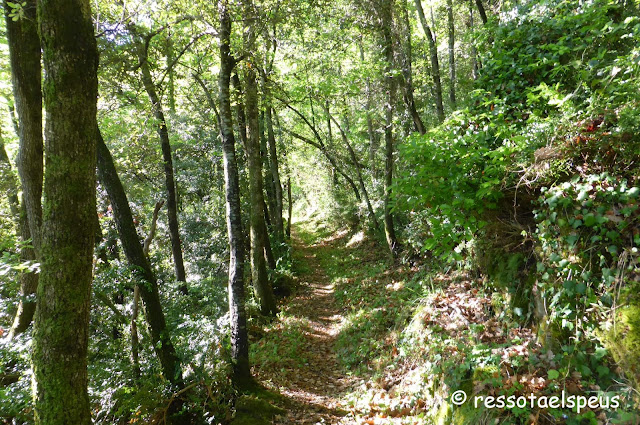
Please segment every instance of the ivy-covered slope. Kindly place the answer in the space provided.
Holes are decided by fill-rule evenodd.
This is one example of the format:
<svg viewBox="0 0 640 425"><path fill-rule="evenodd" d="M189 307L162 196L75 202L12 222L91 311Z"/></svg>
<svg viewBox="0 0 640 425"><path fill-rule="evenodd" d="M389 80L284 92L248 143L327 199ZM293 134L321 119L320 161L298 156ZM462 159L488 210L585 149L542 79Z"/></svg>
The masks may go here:
<svg viewBox="0 0 640 425"><path fill-rule="evenodd" d="M592 2L531 0L489 22L478 36L488 47L470 102L424 136L415 135L400 146L402 169L396 188L396 209L408 215L407 239L412 248L487 275L485 289L506 294L507 316L524 326L533 327L546 350L557 359L557 369L567 380L576 376L601 390L617 382L637 389L640 382L640 301L638 297L640 228L638 162L640 158L640 22L636 5L597 0Z"/></svg>

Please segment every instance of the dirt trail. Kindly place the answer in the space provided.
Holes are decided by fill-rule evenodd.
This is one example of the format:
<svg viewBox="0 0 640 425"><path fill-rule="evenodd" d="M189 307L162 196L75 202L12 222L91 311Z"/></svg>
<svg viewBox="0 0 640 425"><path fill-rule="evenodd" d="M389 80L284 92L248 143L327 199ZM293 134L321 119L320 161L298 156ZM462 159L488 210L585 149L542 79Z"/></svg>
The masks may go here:
<svg viewBox="0 0 640 425"><path fill-rule="evenodd" d="M309 325L305 327L303 350L300 356L308 361L306 366L290 371L285 379L276 375L270 377L271 385L275 385L287 399L287 414L275 419L274 424L338 424L347 413L347 409L340 397L351 390L354 380L343 374L334 349L335 342L343 318L334 299L334 287L324 271L320 258L332 254L338 244L344 244L343 239L334 237L311 245L306 245L298 238L294 237L295 260L303 264L304 271L299 274L298 290L285 301L286 314L303 319ZM267 378L266 370L260 374Z"/></svg>

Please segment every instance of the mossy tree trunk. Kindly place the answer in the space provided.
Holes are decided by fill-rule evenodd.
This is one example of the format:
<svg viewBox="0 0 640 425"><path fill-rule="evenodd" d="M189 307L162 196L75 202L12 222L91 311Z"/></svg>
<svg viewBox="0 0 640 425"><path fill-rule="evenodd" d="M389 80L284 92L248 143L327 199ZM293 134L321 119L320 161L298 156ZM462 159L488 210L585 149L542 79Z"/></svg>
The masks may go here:
<svg viewBox="0 0 640 425"><path fill-rule="evenodd" d="M261 313L265 315L274 316L277 311L275 299L268 277L264 254L265 244L265 221L263 211L264 198L263 191L262 163L260 155L258 92L256 69L257 62L253 54L256 47L256 18L251 0L243 0L244 9L245 29L244 50L248 56L244 65L244 75L245 101L247 124L247 151L250 199L251 206L250 227L250 249L252 282L260 305Z"/></svg>
<svg viewBox="0 0 640 425"><path fill-rule="evenodd" d="M222 138L223 158L225 181L225 193L226 215L230 256L229 265L228 295L231 324L231 339L234 376L235 383L240 387L245 386L251 379L248 354L249 348L245 309L244 274L245 252L243 242L239 179L235 148L235 138L233 132L230 89L230 80L232 71L236 64L230 50L231 22L228 10L228 4L226 0L221 0L219 4L220 28L220 60L219 87L220 127Z"/></svg>
<svg viewBox="0 0 640 425"><path fill-rule="evenodd" d="M98 177L101 183L107 191L112 208L117 229L127 260L137 273L140 294L145 306L145 315L149 328L154 350L160 362L163 373L166 379L177 387L182 386L182 376L180 362L172 343L160 301L157 280L140 242L126 194L118 175L111 155L98 130L97 138L98 142Z"/></svg>
<svg viewBox="0 0 640 425"><path fill-rule="evenodd" d="M38 4L38 20L45 74L44 99L46 114L46 128L44 198L40 250L41 273L37 294L32 357L35 386L35 424L57 425L70 424L78 425L91 424L91 418L88 393L87 358L93 251L94 247L96 208L95 202L96 132L98 52L93 29L89 0L40 0Z"/></svg>
<svg viewBox="0 0 640 425"><path fill-rule="evenodd" d="M265 117L267 133L267 138L269 154L269 167L274 187L275 209L272 213L274 232L278 242L282 242L284 238L283 205L283 192L279 169L279 162L277 152L276 140L273 123L273 110L269 101L265 113Z"/></svg>
<svg viewBox="0 0 640 425"><path fill-rule="evenodd" d="M27 0L23 9L25 18L14 21L8 16L12 9L4 2L7 37L10 58L13 92L19 124L15 121L15 114L12 113L12 120L20 141L17 165L22 188L22 204L18 213L20 235L23 242L30 240L37 250L30 246L23 245L20 253L22 261L35 261L40 242L40 230L42 217L43 153L42 121L41 50L36 17L36 0ZM34 272L20 274L21 299L10 333L10 338L25 331L31 323L36 308L35 295L38 284L38 275ZM12 208L17 208L17 196L10 194L16 198L11 202Z"/></svg>
<svg viewBox="0 0 640 425"><path fill-rule="evenodd" d="M456 108L456 93L455 88L456 82L455 53L455 31L453 11L453 4L452 0L447 0L448 45L449 51L449 71L450 77L449 96L452 108Z"/></svg>
<svg viewBox="0 0 640 425"><path fill-rule="evenodd" d="M383 54L385 61L385 80L387 88L387 98L385 108L385 161L384 184L384 225L386 240L391 256L395 258L398 248L397 238L395 233L394 220L391 210L391 188L393 180L393 173L394 163L393 156L394 152L393 129L393 120L396 91L396 81L393 73L394 55L392 29L393 25L393 8L391 3L383 1L379 8L383 47Z"/></svg>
<svg viewBox="0 0 640 425"><path fill-rule="evenodd" d="M30 232L24 203L20 204L18 197L18 184L14 174L4 145L4 141L0 133L0 175L4 183L2 189L6 191L11 213L16 224L17 232L23 243L30 240ZM38 281L38 276L35 272L24 271L19 274L20 286L20 299L13 323L9 331L8 338L11 339L15 336L27 330L32 321L36 306L35 297ZM28 245L23 245L20 249L20 257L23 262L35 260L35 253L32 247Z"/></svg>

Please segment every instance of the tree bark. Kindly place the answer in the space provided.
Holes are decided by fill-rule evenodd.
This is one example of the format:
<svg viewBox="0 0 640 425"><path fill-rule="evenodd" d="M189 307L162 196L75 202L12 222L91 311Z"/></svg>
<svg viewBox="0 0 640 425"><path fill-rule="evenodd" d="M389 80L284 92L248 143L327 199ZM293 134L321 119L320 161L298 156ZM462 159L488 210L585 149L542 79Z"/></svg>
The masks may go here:
<svg viewBox="0 0 640 425"><path fill-rule="evenodd" d="M283 200L282 185L279 170L279 162L277 154L277 149L272 116L273 112L271 106L267 105L265 116L267 131L267 137L269 153L269 163L271 175L275 189L275 210L272 214L273 218L273 223L275 230L276 239L281 243L284 239L283 208Z"/></svg>
<svg viewBox="0 0 640 425"><path fill-rule="evenodd" d="M235 386L244 387L252 380L249 365L249 344L246 323L244 283L244 271L245 253L244 249L240 198L239 177L236 157L231 108L230 83L231 73L236 64L230 50L231 24L227 0L222 0L218 3L220 22L220 65L219 82L220 125L222 141L225 181L225 194L226 216L230 257L229 262L229 269L228 292L231 327L231 339L234 380Z"/></svg>
<svg viewBox="0 0 640 425"><path fill-rule="evenodd" d="M10 8L5 1L5 13L12 79L12 83L15 105L19 121L18 134L20 142L17 164L29 228L36 254L39 252L40 230L42 219L43 151L42 123L41 48L36 19L36 0L27 0L26 5L23 9L25 14L24 18L14 22L8 15Z"/></svg>
<svg viewBox="0 0 640 425"><path fill-rule="evenodd" d="M291 237L292 212L293 206L292 202L291 185L291 179L289 176L287 179L287 187L288 207L288 211L287 224L286 231L287 239Z"/></svg>
<svg viewBox="0 0 640 425"><path fill-rule="evenodd" d="M238 123L238 130L240 137L240 141L245 152L247 151L247 124L246 119L244 102L242 98L243 91L241 82L237 73L234 73L231 78L232 83L237 97L236 107L236 115Z"/></svg>
<svg viewBox="0 0 640 425"><path fill-rule="evenodd" d="M366 102L365 106L366 110L366 118L369 141L369 164L371 171L372 179L376 180L378 177L378 170L376 166L376 155L379 145L379 139L374 130L373 121L371 116L372 104L372 93L371 82L369 78L366 78L365 82L366 92ZM364 64L365 60L364 49L361 42L359 43L360 57L361 60Z"/></svg>
<svg viewBox="0 0 640 425"><path fill-rule="evenodd" d="M276 209L275 187L270 170L267 138L266 133L265 113L263 109L259 115L260 150L262 165L265 200L265 207L263 208L266 226L268 230L273 230L273 224L271 218ZM264 83L261 90L264 92ZM266 101L263 95L263 104Z"/></svg>
<svg viewBox="0 0 640 425"><path fill-rule="evenodd" d="M439 62L437 52L437 47L434 35L428 24L422 7L421 0L415 0L415 3L421 23L429 44L430 58L436 105L436 112L439 123L440 122L444 121L444 113L442 91Z"/></svg>
<svg viewBox="0 0 640 425"><path fill-rule="evenodd" d="M174 262L174 267L177 281L182 282L180 289L183 294L188 293L179 229L179 223L177 215L177 195L174 174L171 146L164 112L162 104L156 90L156 87L153 81L148 60L148 53L145 40L137 40L135 48L140 65L141 77L143 85L152 105L152 110L158 126L157 131L161 144L167 196L167 208L168 224ZM128 29L136 36L139 36L131 24Z"/></svg>
<svg viewBox="0 0 640 425"><path fill-rule="evenodd" d="M32 359L35 382L35 423L50 425L65 424L90 425L91 419L88 392L87 356L89 331L89 321L96 211L95 177L98 80L97 76L98 54L93 28L89 0L39 0L37 13L45 74L44 97L46 112L46 128L44 202L40 249L41 274L37 294Z"/></svg>
<svg viewBox="0 0 640 425"><path fill-rule="evenodd" d="M134 290L132 307L130 324L131 342L131 358L135 379L139 379L141 374L139 359L139 341L137 321L138 321L140 296L140 289L138 285L135 285ZM156 202L153 213L149 232L143 243L143 254L148 258L151 244L156 232L158 215L160 210L164 204L163 200Z"/></svg>
<svg viewBox="0 0 640 425"><path fill-rule="evenodd" d="M394 53L393 50L393 40L391 30L393 23L393 10L392 5L383 2L381 13L382 21L383 51L384 58L386 62L385 76L388 96L385 108L385 165L384 188L384 220L386 241L392 257L395 258L397 251L397 240L395 232L393 216L391 210L391 187L393 179L393 154L394 150L393 133L393 120L396 89L396 83L392 73Z"/></svg>
<svg viewBox="0 0 640 425"><path fill-rule="evenodd" d="M131 211L126 194L118 175L111 155L98 129L98 177L102 186L106 189L113 211L114 219L127 261L134 270L140 282L137 286L145 306L145 316L149 327L154 350L160 362L163 374L167 380L177 387L181 387L183 383L180 361L172 343L161 304L156 277L145 254L135 227Z"/></svg>
<svg viewBox="0 0 640 425"><path fill-rule="evenodd" d="M11 339L27 330L33 319L36 308L36 294L39 282L39 275L34 271L24 271L20 273L20 299L17 311L7 338ZM19 215L21 239L23 243L31 239L30 231L25 204L22 203ZM20 252L20 258L22 262L36 262L35 252L32 246L22 244Z"/></svg>
<svg viewBox="0 0 640 425"><path fill-rule="evenodd" d="M403 17L405 34L401 38L406 41L404 51L399 52L402 62L403 86L403 99L414 124L414 130L422 134L426 134L426 129L419 114L415 103L412 73L412 51L411 28L408 11L408 6L406 3L403 8Z"/></svg>
<svg viewBox="0 0 640 425"><path fill-rule="evenodd" d="M16 178L13 174L11 164L5 149L2 136L0 133L0 174L7 186L7 197L11 213L15 221L18 235L23 243L20 249L20 258L22 262L35 262L35 253L32 247L25 243L30 240L30 232L24 203L21 205L18 200L18 190ZM38 282L38 277L37 273L29 271L20 272L19 278L20 282L20 299L15 317L8 334L8 340L12 339L17 335L27 330L32 321L36 306L35 298Z"/></svg>
<svg viewBox="0 0 640 425"><path fill-rule="evenodd" d="M455 87L456 81L455 58L455 32L453 10L453 4L452 0L447 0L448 31L449 62L450 83L449 92L449 96L452 108L456 108L456 92Z"/></svg>
<svg viewBox="0 0 640 425"><path fill-rule="evenodd" d="M378 231L380 227L376 216L370 201L360 167L356 166L356 171L358 180L362 194L364 198L371 221L374 226L375 230ZM357 159L356 154L351 145L347 136L342 128L332 115L330 115L328 108L326 111L327 114L337 127L351 157L353 162L357 164Z"/></svg>
<svg viewBox="0 0 640 425"><path fill-rule="evenodd" d="M17 194L18 194L18 187L16 179L12 169L11 163L5 148L3 135L0 128L0 176L2 179L3 190L5 190L7 199L10 209L11 214L18 227L20 224L19 218L20 216L20 205Z"/></svg>
<svg viewBox="0 0 640 425"><path fill-rule="evenodd" d="M257 62L251 53L255 51L256 45L256 18L251 0L244 0L245 35L244 42L244 51L249 55L246 60L247 64L244 68L245 100L247 123L247 149L249 184L251 208L250 225L250 248L252 281L260 306L261 313L270 316L275 316L277 310L274 295L268 277L264 254L265 244L264 236L265 232L263 228L265 224L263 210L264 197L263 192L262 163L260 153L257 82L256 77Z"/></svg>
<svg viewBox="0 0 640 425"><path fill-rule="evenodd" d="M481 0L475 0L475 2L483 24L486 24L488 21L487 15L484 7Z"/></svg>
<svg viewBox="0 0 640 425"><path fill-rule="evenodd" d="M478 75L479 67L477 51L474 40L472 38L471 43L471 49L472 71L472 79L477 81ZM471 31L473 34L474 28L473 0L469 0L469 15L470 19L469 24Z"/></svg>

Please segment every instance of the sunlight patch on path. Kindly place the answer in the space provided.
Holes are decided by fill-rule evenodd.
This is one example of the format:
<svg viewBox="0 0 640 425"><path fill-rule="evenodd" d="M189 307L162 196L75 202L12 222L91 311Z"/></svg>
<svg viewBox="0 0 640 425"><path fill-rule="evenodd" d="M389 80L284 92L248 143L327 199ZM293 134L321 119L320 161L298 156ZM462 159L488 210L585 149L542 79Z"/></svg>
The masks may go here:
<svg viewBox="0 0 640 425"><path fill-rule="evenodd" d="M286 415L278 417L273 421L275 425L296 424L340 424L348 409L343 397L354 389L356 383L354 379L343 375L341 365L334 349L335 343L344 321L334 297L335 286L330 283L322 264L323 253L334 248L335 245L345 243L346 232L339 232L321 241L306 246L294 234L294 248L300 261L306 263L308 270L300 276L300 287L283 307L287 315L305 321L303 352L298 354L307 361L303 368L294 367L285 374L271 373L267 370L256 371L265 385L276 389L288 399L288 409Z"/></svg>

